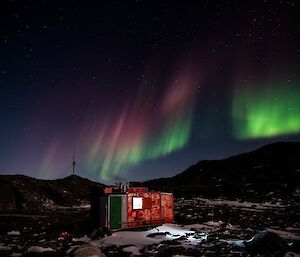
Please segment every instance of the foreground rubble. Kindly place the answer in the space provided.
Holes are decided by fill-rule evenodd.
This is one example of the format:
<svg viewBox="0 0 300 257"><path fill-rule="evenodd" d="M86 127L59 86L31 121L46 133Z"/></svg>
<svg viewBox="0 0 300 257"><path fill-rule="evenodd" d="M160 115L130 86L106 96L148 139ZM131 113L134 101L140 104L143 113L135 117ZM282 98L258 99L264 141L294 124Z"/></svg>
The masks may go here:
<svg viewBox="0 0 300 257"><path fill-rule="evenodd" d="M176 224L167 224L154 228L137 231L124 231L116 232L109 236L91 241L88 236L92 228L89 225L89 209L58 209L36 213L1 213L0 226L0 256L47 256L75 256L79 251L82 257L87 251L79 249L87 249L90 245L90 250L94 251L94 255L105 256L193 256L297 256L300 252L300 241L299 206L295 204L291 205L279 201L271 203L251 203L247 202L222 200L223 199L211 200L196 197L189 199L181 198L176 200L175 205Z"/></svg>

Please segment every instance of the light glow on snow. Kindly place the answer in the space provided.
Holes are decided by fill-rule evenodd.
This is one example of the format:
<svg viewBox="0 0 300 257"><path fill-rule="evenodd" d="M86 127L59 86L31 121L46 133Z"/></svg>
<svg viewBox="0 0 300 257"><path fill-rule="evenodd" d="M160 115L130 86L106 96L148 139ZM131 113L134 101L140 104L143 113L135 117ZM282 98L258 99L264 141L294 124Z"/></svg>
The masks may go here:
<svg viewBox="0 0 300 257"><path fill-rule="evenodd" d="M156 244L158 244L163 241L169 240L173 240L178 239L183 236L187 238L183 244L187 247L193 247L201 242L206 239L206 234L199 236L196 232L191 230L188 228L173 224L165 224L146 231L119 231L112 234L112 235L96 241L92 241L91 244L97 246L101 248L105 248L111 246L116 246L131 245L131 247L126 247L126 252L130 251L135 254L142 250L146 246ZM156 237L156 233L159 233ZM154 234L154 236L148 236Z"/></svg>

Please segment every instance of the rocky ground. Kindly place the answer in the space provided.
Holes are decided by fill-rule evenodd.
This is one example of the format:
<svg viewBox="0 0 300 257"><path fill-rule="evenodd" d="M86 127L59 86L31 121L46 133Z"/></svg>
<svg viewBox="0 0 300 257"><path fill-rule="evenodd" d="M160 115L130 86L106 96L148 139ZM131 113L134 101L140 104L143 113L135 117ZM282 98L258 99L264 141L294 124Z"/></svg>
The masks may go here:
<svg viewBox="0 0 300 257"><path fill-rule="evenodd" d="M299 205L295 204L291 205L279 201L274 203L263 203L257 204L239 201L213 200L198 198L185 199L180 197L176 202L175 207L176 225L165 226L147 231L129 231L117 232L110 236L91 241L87 236L91 231L88 208L63 208L37 212L0 212L0 256L72 256L78 246L85 244L91 244L101 249L106 256L134 256L140 254L144 256L296 256L300 254L300 216Z"/></svg>

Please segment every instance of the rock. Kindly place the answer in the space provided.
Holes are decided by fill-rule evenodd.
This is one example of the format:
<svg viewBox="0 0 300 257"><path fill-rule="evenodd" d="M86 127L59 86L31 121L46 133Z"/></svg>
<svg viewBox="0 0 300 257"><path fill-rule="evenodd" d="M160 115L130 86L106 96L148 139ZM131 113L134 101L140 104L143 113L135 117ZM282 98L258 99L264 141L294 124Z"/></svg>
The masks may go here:
<svg viewBox="0 0 300 257"><path fill-rule="evenodd" d="M105 256L100 250L100 249L94 246L88 244L84 244L77 248L74 253L74 257L87 257L91 256L96 257L105 257Z"/></svg>
<svg viewBox="0 0 300 257"><path fill-rule="evenodd" d="M277 234L276 233L264 230L260 232L253 236L253 238L247 241L245 241L245 247L246 251L254 253L266 254L268 256L284 256L288 249L288 245L286 241L283 239Z"/></svg>
<svg viewBox="0 0 300 257"><path fill-rule="evenodd" d="M286 253L287 254L283 257L299 257L299 254L293 253L294 252L290 252Z"/></svg>
<svg viewBox="0 0 300 257"><path fill-rule="evenodd" d="M158 248L158 250L157 257L167 257L172 256L172 252L171 251L168 247L164 246L162 246Z"/></svg>
<svg viewBox="0 0 300 257"><path fill-rule="evenodd" d="M170 235L170 233L168 232L158 232L154 233L147 235L147 237L151 237L152 238L162 236Z"/></svg>
<svg viewBox="0 0 300 257"><path fill-rule="evenodd" d="M6 233L8 234L6 235L13 236L19 236L20 234L20 232L18 231L11 231Z"/></svg>

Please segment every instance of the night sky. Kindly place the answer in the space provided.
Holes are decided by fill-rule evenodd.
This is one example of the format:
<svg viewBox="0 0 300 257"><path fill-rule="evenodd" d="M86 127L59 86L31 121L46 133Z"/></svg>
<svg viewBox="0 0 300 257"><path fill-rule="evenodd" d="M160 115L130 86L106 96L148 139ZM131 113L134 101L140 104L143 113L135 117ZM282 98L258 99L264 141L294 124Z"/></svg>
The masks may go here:
<svg viewBox="0 0 300 257"><path fill-rule="evenodd" d="M0 2L0 174L24 174L38 178L51 179L63 177L72 174L72 157L74 148L77 163L76 174L103 182L118 180L138 180L175 175L194 163L204 159L218 159L251 150L268 143L279 141L298 141L300 137L300 42L299 2L295 1L184 1L180 3L160 1L94 1L97 5L87 1L10 1Z"/></svg>

